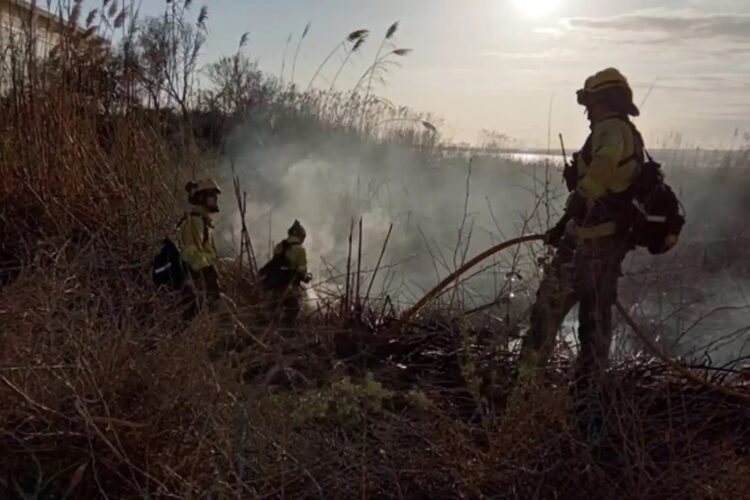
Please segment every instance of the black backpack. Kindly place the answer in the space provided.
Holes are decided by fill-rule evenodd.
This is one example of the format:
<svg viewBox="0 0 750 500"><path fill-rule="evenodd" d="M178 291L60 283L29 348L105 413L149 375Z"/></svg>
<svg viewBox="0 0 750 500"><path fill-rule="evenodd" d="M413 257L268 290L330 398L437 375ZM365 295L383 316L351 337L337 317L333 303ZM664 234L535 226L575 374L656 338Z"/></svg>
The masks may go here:
<svg viewBox="0 0 750 500"><path fill-rule="evenodd" d="M274 254L270 261L261 268L258 273L264 286L268 289L281 289L286 288L294 283L297 278L297 270L291 268L286 255L288 250L295 243L290 243L285 239L281 244L282 247L280 252Z"/></svg>
<svg viewBox="0 0 750 500"><path fill-rule="evenodd" d="M661 165L657 162L644 150L646 159L641 168L641 173L634 181L629 190L632 200L632 208L629 215L629 223L627 227L632 244L647 248L650 253L656 255L666 253L670 248L665 247L666 238L671 235L679 236L684 226L686 221L681 209L681 205L676 195L667 183Z"/></svg>
<svg viewBox="0 0 750 500"><path fill-rule="evenodd" d="M154 284L158 287L168 287L172 289L177 290L183 287L187 278L187 271L179 249L173 240L169 238L166 238L162 241L160 250L153 260L152 271L152 277ZM203 240L204 246L209 239L208 227L204 225ZM175 227L178 229L187 219L187 215L182 217ZM192 217L202 217L200 213L192 212L188 215Z"/></svg>
<svg viewBox="0 0 750 500"><path fill-rule="evenodd" d="M181 256L180 252L176 245L171 239L167 238L162 241L161 249L154 259L152 271L152 278L154 283L159 287L168 287L175 290L179 289L184 285L186 278L186 271Z"/></svg>

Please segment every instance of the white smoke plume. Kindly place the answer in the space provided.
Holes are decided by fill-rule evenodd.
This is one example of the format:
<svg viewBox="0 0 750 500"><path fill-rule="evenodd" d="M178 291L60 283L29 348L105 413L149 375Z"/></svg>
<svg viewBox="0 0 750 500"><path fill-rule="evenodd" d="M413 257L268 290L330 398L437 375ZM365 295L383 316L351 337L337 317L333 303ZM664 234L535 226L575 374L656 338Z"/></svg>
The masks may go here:
<svg viewBox="0 0 750 500"><path fill-rule="evenodd" d="M226 170L233 166L249 196L248 221L260 264L269 256L271 244L283 238L292 222L297 218L307 227L309 264L318 281L345 273L350 225L363 217L363 270L373 268L390 224L395 228L373 294L386 291L408 304L470 257L494 243L527 232L537 232L556 220L564 192L555 163L531 165L508 159L478 159L471 165L467 158L427 156L407 146L366 143L356 136L322 131L280 136L248 126L237 130L227 147ZM654 324L666 349L692 356L704 355L700 349L719 337L719 331L734 332L750 325L750 313L742 308L746 286L734 286L747 275L733 275L732 268L750 263L750 254L727 255L724 241L747 241L750 233L742 215L750 212L750 177L746 175L744 155L680 150L657 152L656 157L664 162L670 183L684 202L689 221L679 250L666 256L650 257L643 250L635 251L624 267L623 295L641 304L639 312ZM490 269L465 284L463 291L477 303L492 301L507 282L508 264ZM532 259L526 259L520 267L527 281L517 293L521 310L533 299L535 270ZM720 361L735 359L748 350L741 338L709 348ZM701 296L689 304L688 282L674 283L674 275L688 276L701 283ZM226 199L231 226L226 229L236 233L238 216ZM704 260L718 260L722 275L706 268ZM721 302L734 308L714 313L707 319L701 319ZM685 334L684 330L695 321L706 323ZM357 229L355 224L353 262L355 266ZM706 274L725 276L708 280Z"/></svg>
<svg viewBox="0 0 750 500"><path fill-rule="evenodd" d="M465 158L437 158L419 154L407 146L371 144L343 134L316 134L315 139L254 140L254 131L245 129L239 131L230 145L226 163L233 165L251 201L248 218L259 261L268 257L269 241L278 242L295 219L299 219L308 231L307 249L312 270L319 279L329 272L327 264L343 272L348 251L349 231L354 220L354 256L356 260L357 220L363 219L363 269L371 269L375 264L390 224L395 225L384 261L386 268L396 270L398 275L391 283L392 292L401 289L407 296L435 284L437 278L453 270L463 258L471 256L488 245L516 235L525 215L539 209L533 191L537 173L540 193L543 189L544 169L510 161L470 161ZM561 187L555 168L549 167L550 184ZM534 220L527 232L538 229L539 220ZM553 218L560 206L548 207ZM385 272L375 290L381 291Z"/></svg>

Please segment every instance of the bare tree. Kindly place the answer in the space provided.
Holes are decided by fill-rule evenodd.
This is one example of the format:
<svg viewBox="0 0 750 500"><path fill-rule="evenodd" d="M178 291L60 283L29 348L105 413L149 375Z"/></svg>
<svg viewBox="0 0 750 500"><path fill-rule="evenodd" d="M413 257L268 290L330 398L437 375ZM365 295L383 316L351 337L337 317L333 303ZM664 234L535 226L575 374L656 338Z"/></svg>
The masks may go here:
<svg viewBox="0 0 750 500"><path fill-rule="evenodd" d="M189 114L190 101L194 93L195 75L200 54L206 40L208 12L205 6L201 9L195 24L187 18L192 1L186 0L182 3L174 2L169 3L162 17L158 18L148 18L142 23L139 38L139 45L142 67L141 77L154 106L159 108L159 104L165 97L168 104L176 104L185 116Z"/></svg>
<svg viewBox="0 0 750 500"><path fill-rule="evenodd" d="M205 92L201 96L207 101L203 104L210 109L217 109L224 113L231 115L246 113L262 103L272 98L276 87L275 82L265 77L258 68L256 63L243 53L239 51L231 57L223 57L216 62L209 65L205 71L212 85L212 89Z"/></svg>

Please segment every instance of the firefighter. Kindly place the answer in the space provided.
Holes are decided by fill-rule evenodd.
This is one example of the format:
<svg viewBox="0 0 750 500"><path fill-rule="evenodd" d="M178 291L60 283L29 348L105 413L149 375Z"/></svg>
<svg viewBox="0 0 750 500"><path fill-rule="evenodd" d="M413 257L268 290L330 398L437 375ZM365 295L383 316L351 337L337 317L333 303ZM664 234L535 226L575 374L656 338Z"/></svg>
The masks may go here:
<svg viewBox="0 0 750 500"><path fill-rule="evenodd" d="M186 189L188 196L188 208L178 230L178 244L180 248L182 259L190 275L190 285L185 288L186 300L191 305L186 315L194 316L200 304L206 303L210 306L214 306L218 302L220 295L220 288L218 274L218 257L213 234L214 227L212 216L219 212L218 200L221 190L217 183L210 178L196 182L187 182Z"/></svg>
<svg viewBox="0 0 750 500"><path fill-rule="evenodd" d="M291 327L295 324L300 312L303 292L302 284L311 282L312 277L308 272L306 251L303 245L306 238L306 231L299 221L295 220L287 233L287 238L277 245L274 250L274 257L258 272L265 287L271 294L274 311L281 313L282 322L284 326Z"/></svg>
<svg viewBox="0 0 750 500"><path fill-rule="evenodd" d="M586 80L583 88L577 92L578 103L585 107L590 123L591 133L581 151L577 154L565 177L571 193L561 222L547 233L547 243L556 248L553 259L546 269L531 316L530 327L523 341L518 372L522 383L536 383L554 347L556 334L569 311L578 303L580 352L576 364L576 380L587 382L597 379L606 370L612 337L612 309L617 297L617 284L621 271L621 263L632 246L622 229L628 227L627 217L632 213L632 201L628 194L628 188L637 176L644 161L644 142L629 118L639 116L628 81L617 69L610 68L597 73Z"/></svg>

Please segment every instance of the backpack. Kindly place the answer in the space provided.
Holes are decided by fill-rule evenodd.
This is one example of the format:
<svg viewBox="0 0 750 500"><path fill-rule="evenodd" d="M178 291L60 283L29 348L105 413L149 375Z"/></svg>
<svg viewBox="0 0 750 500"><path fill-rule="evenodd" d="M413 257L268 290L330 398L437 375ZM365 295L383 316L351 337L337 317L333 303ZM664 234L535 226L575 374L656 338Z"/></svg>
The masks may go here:
<svg viewBox="0 0 750 500"><path fill-rule="evenodd" d="M665 176L660 164L654 160L648 152L644 150L646 160L641 167L641 172L630 187L629 192L632 197L632 208L630 212L629 223L626 225L631 244L647 248L651 254L656 255L666 253L670 249L665 247L665 240L670 235L679 236L685 224L686 220L682 212L680 202L670 186L665 181Z"/></svg>
<svg viewBox="0 0 750 500"><path fill-rule="evenodd" d="M177 244L171 238L166 238L162 241L159 253L155 257L152 264L152 280L157 287L168 287L174 290L177 290L183 287L187 278L187 271ZM208 227L204 224L203 239L204 246L209 239ZM177 229L186 221L188 216L184 215L174 228ZM192 212L188 215L192 217L201 217L201 213Z"/></svg>
<svg viewBox="0 0 750 500"><path fill-rule="evenodd" d="M296 269L291 269L286 255L289 248L296 244L290 243L285 239L281 244L281 251L274 254L270 261L263 266L258 272L262 282L267 289L282 289L292 285L297 277L297 273Z"/></svg>
<svg viewBox="0 0 750 500"><path fill-rule="evenodd" d="M175 290L180 289L184 284L187 276L180 252L176 244L171 239L167 238L162 241L160 252L156 256L153 261L152 276L153 281L157 287L161 287L165 286Z"/></svg>

